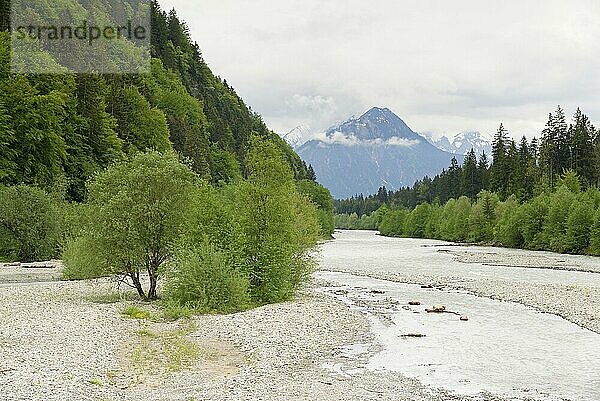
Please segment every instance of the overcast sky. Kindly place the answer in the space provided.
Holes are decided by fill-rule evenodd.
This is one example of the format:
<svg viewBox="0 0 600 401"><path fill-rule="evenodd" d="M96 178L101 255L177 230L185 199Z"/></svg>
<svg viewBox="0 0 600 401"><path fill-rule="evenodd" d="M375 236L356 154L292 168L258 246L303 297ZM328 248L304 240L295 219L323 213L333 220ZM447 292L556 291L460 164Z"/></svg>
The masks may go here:
<svg viewBox="0 0 600 401"><path fill-rule="evenodd" d="M420 0L158 0L167 9L174 7L190 28L192 36L201 46L205 59L216 74L225 78L255 111L259 112L271 128L282 135L299 125L308 125L312 131L319 132L338 121L360 114L373 106L388 107L405 120L414 131L453 135L464 130L477 130L491 135L502 121L513 136L538 136L549 114L560 103L570 116L579 105L595 122L600 124L600 2L593 0L556 1L552 0Z"/></svg>

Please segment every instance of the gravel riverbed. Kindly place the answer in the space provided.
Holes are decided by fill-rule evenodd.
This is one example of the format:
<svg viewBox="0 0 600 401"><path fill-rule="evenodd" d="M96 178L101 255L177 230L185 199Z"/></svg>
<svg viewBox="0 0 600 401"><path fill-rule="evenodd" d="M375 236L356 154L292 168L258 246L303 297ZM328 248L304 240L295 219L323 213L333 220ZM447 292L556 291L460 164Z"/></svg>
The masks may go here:
<svg viewBox="0 0 600 401"><path fill-rule="evenodd" d="M60 273L57 269L35 270L0 266L0 392L2 400L92 400L96 401L125 400L403 400L419 401L455 400L504 401L495 395L460 396L425 386L417 381L392 372L372 372L363 369L369 356L379 351L365 316L351 310L345 305L314 290L329 285L314 279L294 301L225 316L197 316L190 321L166 322L154 318L139 320L126 318L121 312L131 304L158 313L151 305L139 304L130 290L117 291L113 283L106 280L79 282L55 282ZM480 255L461 261L469 256L437 252L438 243L427 243L426 254L409 260L413 265L439 258L447 265L438 272L424 268L400 268L392 263L398 256L383 257L366 246L360 250L366 255L362 263L351 263L357 239L340 232L341 243L330 242L323 245L321 268L401 282L464 289L478 295L526 304L545 312L557 314L584 327L600 333L600 288L593 285L527 282L527 280L475 277L462 268L481 264ZM199 351L195 358L174 368L161 357L165 345L159 342L161 338L174 339L177 343L194 345ZM349 360L345 350L351 344L366 344L368 352L355 360ZM330 368L340 363L354 365L358 370L350 376ZM593 270L595 260L586 260ZM499 252L492 251L495 264ZM528 259L520 255L519 265ZM570 259L563 264L574 265Z"/></svg>
<svg viewBox="0 0 600 401"><path fill-rule="evenodd" d="M491 395L460 397L421 385L418 381L393 373L362 372L351 376L336 373L325 366L348 361L343 351L348 344L370 344L369 355L377 351L377 345L373 344L367 319L329 297L317 294L311 290L328 284L313 282L294 301L230 315L194 317L192 322L172 322L128 319L121 314L127 306L134 305L151 310L150 306L137 303L130 291L117 292L112 282L104 280L81 282L17 282L25 272L3 268L4 281L0 280L0 390L3 400L38 400L42 401L85 400L103 401L116 400L412 400L502 400ZM162 365L151 371L140 367L136 357L142 338L139 333L171 332L191 323L192 329L184 332L185 340L197 345L200 350L198 358L181 370L170 370ZM49 271L46 279L51 280L56 271ZM357 368L366 361L356 360ZM38 279L45 277L38 271Z"/></svg>

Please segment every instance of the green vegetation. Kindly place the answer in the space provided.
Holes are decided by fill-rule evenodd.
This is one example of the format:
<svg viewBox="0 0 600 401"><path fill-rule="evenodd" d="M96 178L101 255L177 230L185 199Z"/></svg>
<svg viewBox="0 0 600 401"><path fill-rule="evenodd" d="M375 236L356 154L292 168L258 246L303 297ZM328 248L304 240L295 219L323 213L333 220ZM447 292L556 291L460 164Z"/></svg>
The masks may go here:
<svg viewBox="0 0 600 401"><path fill-rule="evenodd" d="M118 163L93 178L88 185L89 196L85 205L87 218L79 237L70 243L66 250L66 255L77 254L83 256L79 258L65 258L66 265L72 270L85 270L90 260L94 260L97 271L112 275L127 276L131 281L142 298L157 299L157 284L161 267L172 255L172 245L181 235L188 215L190 201L194 195L196 178L193 172L179 161L174 154L161 155L155 152L138 154L131 161ZM142 272L148 275L149 285L147 291L143 288L140 276Z"/></svg>
<svg viewBox="0 0 600 401"><path fill-rule="evenodd" d="M104 385L101 379L97 378L94 378L89 380L89 383L96 386L102 386Z"/></svg>
<svg viewBox="0 0 600 401"><path fill-rule="evenodd" d="M123 315L132 319L136 319L140 320L149 319L151 315L152 314L148 311L135 306L130 306L125 309L122 312Z"/></svg>
<svg viewBox="0 0 600 401"><path fill-rule="evenodd" d="M192 366L201 354L201 350L198 345L186 338L186 336L196 330L194 325L187 322L180 327L173 330L161 332L155 332L145 328L138 331L136 342L131 353L131 359L135 370L139 377L149 374L155 375L159 373L177 372Z"/></svg>
<svg viewBox="0 0 600 401"><path fill-rule="evenodd" d="M207 312L231 312L271 302L289 299L313 268L310 253L320 238L330 238L333 231L332 200L328 191L316 183L314 173L245 103L226 82L213 74L175 12L164 13L154 1L152 5L152 57L151 75L102 75L94 74L26 75L10 74L10 37L3 23L0 39L0 260L41 261L63 255L66 280L113 277L134 287L142 300L161 299L165 317L172 318ZM89 13L74 0L65 0L55 4L32 4L30 13L59 13L66 9ZM164 277L164 287L158 285Z"/></svg>
<svg viewBox="0 0 600 401"><path fill-rule="evenodd" d="M66 278L100 277L104 275L122 277L130 281L142 299L158 299L158 278L167 277L163 300L169 315L186 315L190 312L230 312L262 304L289 299L313 268L309 254L318 240L320 231L316 205L298 191L291 170L277 147L268 141L254 137L247 152L247 179L215 188L198 177L173 154L139 153L129 161L116 163L89 181L88 200L80 206L85 213L80 229L72 235L65 248ZM147 277L148 288L143 287L143 276Z"/></svg>
<svg viewBox="0 0 600 401"><path fill-rule="evenodd" d="M493 163L489 166L485 153L478 161L473 150L466 156L462 167L454 158L449 168L433 179L426 177L412 186L392 193L381 187L377 195L335 201L336 227L352 229L379 229L383 235L404 237L429 238L462 242L478 242L520 248L570 253L600 255L599 191L597 187L600 182L600 134L591 124L589 118L578 109L571 124L567 124L564 111L559 107L550 117L539 142L535 137L530 143L524 137L518 145L508 138L508 131L501 124L493 143Z"/></svg>
<svg viewBox="0 0 600 401"><path fill-rule="evenodd" d="M60 224L59 211L60 203L41 189L22 185L8 187L0 187L0 258L9 261L26 261L47 260L57 256L59 252Z"/></svg>
<svg viewBox="0 0 600 401"><path fill-rule="evenodd" d="M289 299L311 270L312 264L309 255L319 237L319 226L316 206L305 197L298 193L291 171L274 145L255 138L248 153L248 179L223 187L218 191L205 186L191 219L192 225L180 244L175 260L168 271L165 298L172 309L174 301L184 308L201 312L234 311L241 308Z"/></svg>
<svg viewBox="0 0 600 401"><path fill-rule="evenodd" d="M565 253L599 255L597 235L600 227L600 191L593 186L582 192L575 173L569 170L562 178L558 179L557 188L554 192L544 192L528 201L520 203L514 195L501 202L499 195L488 191L480 192L475 202L464 196L456 200L451 198L445 205L424 203L411 210L401 208L387 212L378 228L383 235L398 237L428 238L459 242L468 242L492 244L509 247L551 251Z"/></svg>

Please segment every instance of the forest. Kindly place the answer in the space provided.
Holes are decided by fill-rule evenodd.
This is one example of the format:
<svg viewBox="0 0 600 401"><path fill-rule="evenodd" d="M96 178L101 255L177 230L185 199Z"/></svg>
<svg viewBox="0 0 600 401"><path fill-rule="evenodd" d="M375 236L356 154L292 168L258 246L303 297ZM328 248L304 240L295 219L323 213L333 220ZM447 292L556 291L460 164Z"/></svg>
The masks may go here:
<svg viewBox="0 0 600 401"><path fill-rule="evenodd" d="M501 246L568 253L600 255L600 192L597 187L600 180L600 136L586 115L578 109L569 125L562 108L558 107L550 116L539 140L535 138L530 142L524 137L517 146L502 124L494 138L491 166L484 153L478 161L472 150L460 167L454 158L451 166L433 179L426 177L411 188L404 188L395 192L380 188L378 195L335 201L337 227L351 229L377 229L386 236L440 239L450 241L493 244Z"/></svg>
<svg viewBox="0 0 600 401"><path fill-rule="evenodd" d="M152 55L151 74L13 74L10 70L10 33L6 17L10 2L1 0L0 37L0 261L38 261L64 257L66 279L112 276L123 277L145 299L160 298L157 281L164 278L164 300L197 311L234 310L289 298L313 266L308 253L320 238L329 238L333 230L333 206L330 192L315 182L314 174L279 136L267 128L260 116L249 108L226 81L213 74L203 58L199 45L192 40L188 29L173 10L168 13L152 2ZM103 0L84 1L66 0L32 5L31 13L65 9L86 9L90 17L107 8Z"/></svg>

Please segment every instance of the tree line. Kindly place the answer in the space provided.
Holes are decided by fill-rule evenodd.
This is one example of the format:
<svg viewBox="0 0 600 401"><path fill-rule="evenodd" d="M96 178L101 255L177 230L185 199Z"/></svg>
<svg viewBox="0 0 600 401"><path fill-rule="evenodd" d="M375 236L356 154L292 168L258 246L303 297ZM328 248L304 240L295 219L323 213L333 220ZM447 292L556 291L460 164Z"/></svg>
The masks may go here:
<svg viewBox="0 0 600 401"><path fill-rule="evenodd" d="M557 178L556 186L554 191L543 192L524 202L520 202L514 194L502 201L498 193L483 190L474 201L465 196L455 199L450 199L446 204L432 203L423 203L411 210L404 208L391 210L384 207L378 212L380 216L376 226L383 235L397 237L427 238L458 242L483 243L516 248L551 251L565 253L600 255L600 192L594 185L583 190L580 180L574 171L570 170L561 177Z"/></svg>
<svg viewBox="0 0 600 401"><path fill-rule="evenodd" d="M355 214L359 219L364 215L369 215L384 205L390 208L402 207L412 209L423 202L444 204L450 199L457 199L464 196L474 201L482 190L495 192L503 201L513 194L521 203L531 199L536 195L556 187L557 180L568 170L574 171L579 177L584 188L600 185L600 133L591 123L589 118L578 108L570 124L566 120L564 110L559 106L556 111L550 114L548 121L540 136L529 141L524 137L518 142L509 138L509 134L502 123L493 139L491 161L484 152L478 159L473 149L466 155L462 165L453 157L450 166L434 178L426 177L418 181L411 187L402 188L396 191L389 191L384 187L380 188L377 194L366 196L360 195L347 199L334 201L336 213L350 215Z"/></svg>

